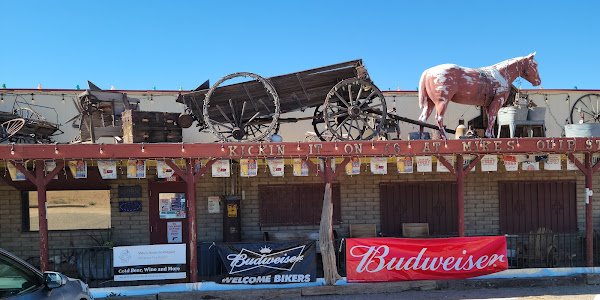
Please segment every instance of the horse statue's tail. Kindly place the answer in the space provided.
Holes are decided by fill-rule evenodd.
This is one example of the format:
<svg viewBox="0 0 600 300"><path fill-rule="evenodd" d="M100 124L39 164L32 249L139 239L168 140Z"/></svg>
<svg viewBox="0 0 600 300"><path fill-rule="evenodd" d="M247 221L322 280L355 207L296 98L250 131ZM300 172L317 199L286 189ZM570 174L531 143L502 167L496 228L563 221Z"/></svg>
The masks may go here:
<svg viewBox="0 0 600 300"><path fill-rule="evenodd" d="M427 96L425 81L425 77L427 70L422 73L419 83L418 93L419 101L419 108L423 109L424 108Z"/></svg>

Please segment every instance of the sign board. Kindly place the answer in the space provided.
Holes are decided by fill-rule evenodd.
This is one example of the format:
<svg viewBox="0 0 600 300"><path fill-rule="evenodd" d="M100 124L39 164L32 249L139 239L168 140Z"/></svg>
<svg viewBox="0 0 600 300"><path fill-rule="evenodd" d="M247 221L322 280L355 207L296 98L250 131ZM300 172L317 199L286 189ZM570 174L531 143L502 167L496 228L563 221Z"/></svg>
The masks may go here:
<svg viewBox="0 0 600 300"><path fill-rule="evenodd" d="M138 198L142 197L142 190L141 186L119 186L118 189L118 197L121 198Z"/></svg>
<svg viewBox="0 0 600 300"><path fill-rule="evenodd" d="M181 243L182 241L182 222L167 222L167 237L168 243Z"/></svg>
<svg viewBox="0 0 600 300"><path fill-rule="evenodd" d="M220 213L219 197L217 196L210 196L212 197L208 197L208 213Z"/></svg>
<svg viewBox="0 0 600 300"><path fill-rule="evenodd" d="M135 246L113 247L113 259L114 281L160 280L169 279L179 279L186 278L186 244L164 244L160 245L149 245Z"/></svg>

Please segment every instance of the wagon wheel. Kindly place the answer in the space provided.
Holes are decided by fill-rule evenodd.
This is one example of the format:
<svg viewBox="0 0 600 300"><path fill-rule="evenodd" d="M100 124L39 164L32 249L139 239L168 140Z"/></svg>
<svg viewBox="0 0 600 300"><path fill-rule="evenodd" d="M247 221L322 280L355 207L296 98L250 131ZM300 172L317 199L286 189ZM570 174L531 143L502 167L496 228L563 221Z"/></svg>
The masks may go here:
<svg viewBox="0 0 600 300"><path fill-rule="evenodd" d="M14 135L24 126L25 122L25 120L21 118L14 118L16 119L9 120L1 124L0 125L0 143L5 141L12 137Z"/></svg>
<svg viewBox="0 0 600 300"><path fill-rule="evenodd" d="M28 120L43 120L45 119L32 109L27 107L20 107L16 109L15 109L13 113L23 119Z"/></svg>
<svg viewBox="0 0 600 300"><path fill-rule="evenodd" d="M572 125L578 123L581 118L581 114L583 114L585 124L586 123L600 123L600 94L588 94L579 98L574 104L571 110L570 120Z"/></svg>
<svg viewBox="0 0 600 300"><path fill-rule="evenodd" d="M280 107L279 98L272 84L262 77L253 73L243 72L228 75L222 78L213 85L206 95L203 107L203 116L204 122L211 132L221 140L229 142L239 141L244 142L248 142L261 140L268 136L274 129L278 128L278 120L280 113ZM266 92L263 96L269 97L268 101L254 97L246 90L247 99L241 100L237 99L235 100L229 99L227 103L213 103L212 105L217 109L211 108L211 98L216 93L220 92L216 89L224 82L236 78L246 78L249 77L260 83ZM268 106L269 101L273 101L273 108Z"/></svg>
<svg viewBox="0 0 600 300"><path fill-rule="evenodd" d="M341 81L330 90L325 100L323 118L328 129L334 137L340 140L366 140L371 139L379 133L383 125L386 118L387 110L385 99L381 91L371 82L354 78Z"/></svg>
<svg viewBox="0 0 600 300"><path fill-rule="evenodd" d="M320 140L323 141L330 141L334 140L332 135L328 133L328 129L325 123L323 116L323 109L324 105L320 105L316 107L315 108L312 124L315 132L315 133Z"/></svg>

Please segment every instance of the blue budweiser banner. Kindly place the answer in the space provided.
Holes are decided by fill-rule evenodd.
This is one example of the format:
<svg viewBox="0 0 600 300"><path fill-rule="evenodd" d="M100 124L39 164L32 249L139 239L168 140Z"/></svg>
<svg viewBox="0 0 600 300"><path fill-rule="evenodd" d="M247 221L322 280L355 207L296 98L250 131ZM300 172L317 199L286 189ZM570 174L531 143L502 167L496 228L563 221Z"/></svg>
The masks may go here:
<svg viewBox="0 0 600 300"><path fill-rule="evenodd" d="M311 282L316 280L316 252L315 241L306 243L288 242L267 242L259 244L239 243L216 243L220 258L227 269L227 273L220 283L235 284L260 284L283 283Z"/></svg>

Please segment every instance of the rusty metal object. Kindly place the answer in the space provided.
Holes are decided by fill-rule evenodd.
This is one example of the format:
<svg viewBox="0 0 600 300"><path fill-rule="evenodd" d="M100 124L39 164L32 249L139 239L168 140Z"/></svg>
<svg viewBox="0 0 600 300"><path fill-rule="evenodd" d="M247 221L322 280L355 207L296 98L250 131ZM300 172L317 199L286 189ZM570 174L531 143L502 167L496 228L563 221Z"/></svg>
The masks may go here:
<svg viewBox="0 0 600 300"><path fill-rule="evenodd" d="M178 123L181 128L190 128L194 120L193 119L190 115L185 113L181 113L178 118Z"/></svg>

